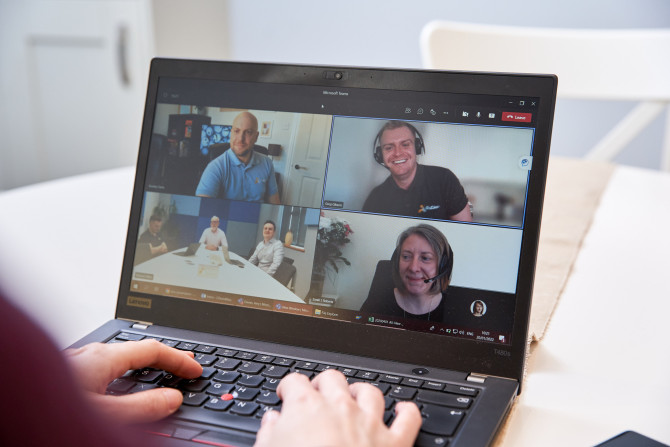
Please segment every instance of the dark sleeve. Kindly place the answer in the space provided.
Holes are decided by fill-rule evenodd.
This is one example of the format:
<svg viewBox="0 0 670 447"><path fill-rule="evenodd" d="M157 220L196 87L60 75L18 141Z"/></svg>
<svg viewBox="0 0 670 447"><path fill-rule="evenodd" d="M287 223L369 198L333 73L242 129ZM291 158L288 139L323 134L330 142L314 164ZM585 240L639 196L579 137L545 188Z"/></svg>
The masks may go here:
<svg viewBox="0 0 670 447"><path fill-rule="evenodd" d="M105 419L89 405L71 373L64 357L45 333L11 303L3 298L0 290L0 338L3 342L1 350L4 365L0 369L0 379L4 386L0 410L5 420L0 425L0 445L7 446L31 445L56 447L77 446L118 447L138 445L147 446L150 438L131 427L117 425L114 421Z"/></svg>

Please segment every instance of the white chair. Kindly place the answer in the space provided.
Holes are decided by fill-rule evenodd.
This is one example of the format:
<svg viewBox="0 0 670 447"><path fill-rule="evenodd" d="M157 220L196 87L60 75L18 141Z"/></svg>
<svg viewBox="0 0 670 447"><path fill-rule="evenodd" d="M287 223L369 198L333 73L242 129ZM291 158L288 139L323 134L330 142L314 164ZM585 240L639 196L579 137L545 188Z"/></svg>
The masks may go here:
<svg viewBox="0 0 670 447"><path fill-rule="evenodd" d="M446 21L432 21L423 28L421 36L421 48L424 67L438 69L531 73L550 73L558 75L558 96L563 98L640 101L638 105L601 140L585 157L590 159L611 160L642 130L663 111L670 108L670 29L643 29L599 30L534 28L459 23ZM661 169L670 171L670 111L665 117L665 135L662 148Z"/></svg>

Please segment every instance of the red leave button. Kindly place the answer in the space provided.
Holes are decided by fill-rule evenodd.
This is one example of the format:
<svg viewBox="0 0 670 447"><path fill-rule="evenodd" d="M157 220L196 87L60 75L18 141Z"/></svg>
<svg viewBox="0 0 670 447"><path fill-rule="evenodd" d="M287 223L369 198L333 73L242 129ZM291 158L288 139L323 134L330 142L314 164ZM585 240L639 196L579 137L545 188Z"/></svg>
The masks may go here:
<svg viewBox="0 0 670 447"><path fill-rule="evenodd" d="M521 122L530 123L532 118L532 113L506 112L502 112L502 121L506 121Z"/></svg>

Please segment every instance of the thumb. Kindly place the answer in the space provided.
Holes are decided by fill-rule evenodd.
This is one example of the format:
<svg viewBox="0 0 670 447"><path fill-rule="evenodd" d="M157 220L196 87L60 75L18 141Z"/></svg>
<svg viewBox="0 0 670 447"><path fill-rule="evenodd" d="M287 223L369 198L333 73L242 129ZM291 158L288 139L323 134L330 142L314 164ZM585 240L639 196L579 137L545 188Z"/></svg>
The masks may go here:
<svg viewBox="0 0 670 447"><path fill-rule="evenodd" d="M156 421L166 417L175 412L184 400L181 392L175 389L167 388L160 388L122 396L101 395L93 392L90 396L97 408L107 415L123 423L139 423Z"/></svg>

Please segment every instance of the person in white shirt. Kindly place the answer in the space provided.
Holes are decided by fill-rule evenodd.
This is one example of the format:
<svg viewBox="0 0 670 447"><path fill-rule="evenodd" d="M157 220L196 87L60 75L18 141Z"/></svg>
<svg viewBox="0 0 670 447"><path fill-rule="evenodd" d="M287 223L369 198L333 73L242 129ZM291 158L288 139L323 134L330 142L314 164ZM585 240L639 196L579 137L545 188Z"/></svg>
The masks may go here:
<svg viewBox="0 0 670 447"><path fill-rule="evenodd" d="M210 221L210 227L204 230L199 242L204 245L206 249L214 251L218 250L222 246L228 246L226 237L224 232L218 228L220 221L217 216L213 216Z"/></svg>
<svg viewBox="0 0 670 447"><path fill-rule="evenodd" d="M249 261L270 275L274 274L284 258L284 248L282 243L278 240L273 238L277 227L272 220L268 220L264 223L263 230L263 240L257 246Z"/></svg>

